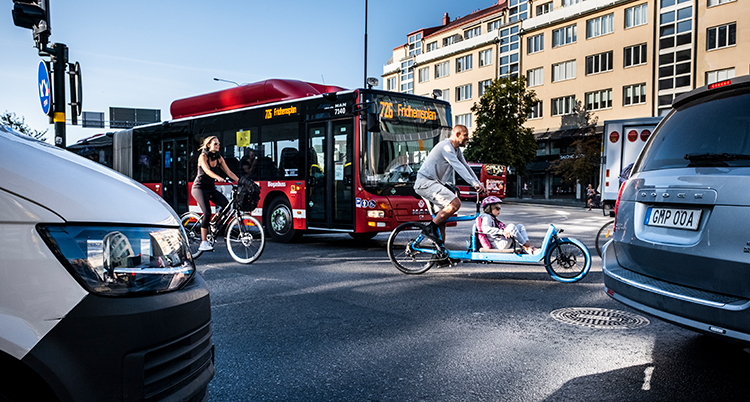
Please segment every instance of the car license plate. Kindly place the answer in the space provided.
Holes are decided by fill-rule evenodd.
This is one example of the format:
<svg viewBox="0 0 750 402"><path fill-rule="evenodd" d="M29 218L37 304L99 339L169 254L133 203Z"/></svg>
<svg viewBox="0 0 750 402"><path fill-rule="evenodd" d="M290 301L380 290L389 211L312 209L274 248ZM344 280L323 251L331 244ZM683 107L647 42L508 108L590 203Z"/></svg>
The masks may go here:
<svg viewBox="0 0 750 402"><path fill-rule="evenodd" d="M691 230L697 230L703 210L698 209L657 208L652 207L647 210L644 224L651 226L655 226Z"/></svg>

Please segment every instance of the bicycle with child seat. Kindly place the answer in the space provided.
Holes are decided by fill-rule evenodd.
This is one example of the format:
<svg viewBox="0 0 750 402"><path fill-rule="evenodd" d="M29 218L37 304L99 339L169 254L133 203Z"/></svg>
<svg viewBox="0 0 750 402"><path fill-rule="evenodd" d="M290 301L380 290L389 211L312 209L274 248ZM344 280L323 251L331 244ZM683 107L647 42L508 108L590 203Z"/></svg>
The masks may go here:
<svg viewBox="0 0 750 402"><path fill-rule="evenodd" d="M451 250L433 240L429 235L428 225L421 222L405 222L392 231L387 243L387 249L390 260L398 270L406 274L422 274L440 262L453 266L458 262L535 264L543 262L549 275L557 281L568 283L580 281L589 272L591 265L591 256L586 246L577 239L558 236L564 231L550 224L538 254L526 254L521 246L514 243L513 247L508 249L488 249L480 248L478 238L479 233L475 224L465 250ZM455 222L476 220L480 213L480 202L478 198L476 215L454 216L448 219L448 222Z"/></svg>
<svg viewBox="0 0 750 402"><path fill-rule="evenodd" d="M232 186L232 198L227 206L216 213L211 217L207 240L213 247L223 232L228 252L236 262L243 264L249 264L257 260L263 252L265 245L265 233L259 221L248 212L240 211L236 205L238 186L228 181ZM181 223L186 232L191 253L194 259L199 257L204 251L198 249L201 242L201 214L194 212L187 212L181 216Z"/></svg>

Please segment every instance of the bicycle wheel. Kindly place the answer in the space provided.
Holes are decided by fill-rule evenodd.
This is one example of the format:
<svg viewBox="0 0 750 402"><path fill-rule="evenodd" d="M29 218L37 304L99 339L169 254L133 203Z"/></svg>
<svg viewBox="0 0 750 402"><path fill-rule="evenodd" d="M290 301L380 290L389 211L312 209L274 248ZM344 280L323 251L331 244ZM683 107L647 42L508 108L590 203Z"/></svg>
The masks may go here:
<svg viewBox="0 0 750 402"><path fill-rule="evenodd" d="M601 258L603 246L609 241L614 232L614 220L610 220L601 227L598 232L596 236L595 243L597 253Z"/></svg>
<svg viewBox="0 0 750 402"><path fill-rule="evenodd" d="M402 272L408 274L420 274L425 272L433 266L437 261L436 254L419 250L433 250L437 252L438 248L435 242L426 237L423 233L426 229L426 225L415 222L407 222L397 227L390 235L387 244L387 249L389 258L396 268Z"/></svg>
<svg viewBox="0 0 750 402"><path fill-rule="evenodd" d="M265 246L265 235L259 221L248 213L242 213L240 219L234 217L228 226L225 238L228 250L233 259L239 263L246 264L250 264L259 258L263 251Z"/></svg>
<svg viewBox="0 0 750 402"><path fill-rule="evenodd" d="M200 223L201 217L199 214L192 212L187 212L181 216L181 223L186 233L189 247L192 258L195 259L199 257L203 252L199 248L201 241L201 227Z"/></svg>
<svg viewBox="0 0 750 402"><path fill-rule="evenodd" d="M581 245L568 239L562 239L551 245L549 250L545 257L546 270L552 278L561 282L576 282L583 278L588 272L590 268L590 258L587 253Z"/></svg>

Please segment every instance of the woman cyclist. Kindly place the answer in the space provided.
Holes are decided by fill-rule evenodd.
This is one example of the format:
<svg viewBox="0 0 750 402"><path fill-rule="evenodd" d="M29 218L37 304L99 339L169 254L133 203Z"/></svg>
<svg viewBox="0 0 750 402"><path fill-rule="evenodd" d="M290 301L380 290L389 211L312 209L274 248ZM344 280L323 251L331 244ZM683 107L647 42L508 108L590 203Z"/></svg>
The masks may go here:
<svg viewBox="0 0 750 402"><path fill-rule="evenodd" d="M223 158L219 153L220 147L220 142L216 136L212 136L205 139L200 147L201 152L198 158L198 163L197 174L193 184L191 194L198 204L202 211L201 224L201 243L198 250L207 251L213 251L213 246L207 241L207 237L211 216L211 210L210 201L222 208L227 207L228 201L225 196L218 191L215 185L216 180L223 183L227 181L223 177L227 177L236 182L240 179L228 168Z"/></svg>

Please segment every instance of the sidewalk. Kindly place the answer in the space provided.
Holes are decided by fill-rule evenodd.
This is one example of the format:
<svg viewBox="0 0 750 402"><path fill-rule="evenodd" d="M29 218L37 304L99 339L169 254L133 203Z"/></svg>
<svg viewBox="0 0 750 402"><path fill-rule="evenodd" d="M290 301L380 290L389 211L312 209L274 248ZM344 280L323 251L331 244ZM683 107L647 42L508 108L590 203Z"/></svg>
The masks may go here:
<svg viewBox="0 0 750 402"><path fill-rule="evenodd" d="M554 199L520 198L510 198L510 197L503 200L504 203L523 203L538 204L556 206L561 206L583 208L585 207L585 201L581 200L571 199Z"/></svg>

